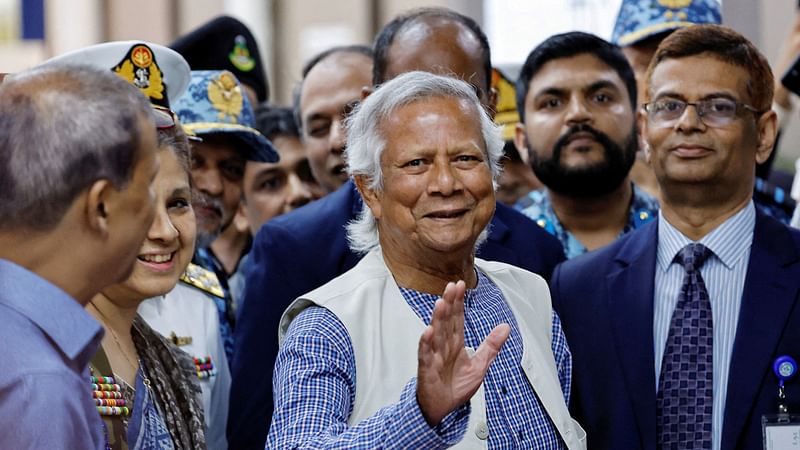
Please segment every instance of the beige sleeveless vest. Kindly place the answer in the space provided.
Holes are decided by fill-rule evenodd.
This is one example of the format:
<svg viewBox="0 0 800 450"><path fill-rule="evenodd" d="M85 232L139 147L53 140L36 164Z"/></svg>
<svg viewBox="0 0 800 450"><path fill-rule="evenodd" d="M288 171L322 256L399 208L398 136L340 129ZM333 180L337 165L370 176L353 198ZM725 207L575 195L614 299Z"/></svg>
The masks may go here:
<svg viewBox="0 0 800 450"><path fill-rule="evenodd" d="M398 401L403 388L411 378L416 376L419 338L426 326L408 305L384 263L380 250L373 250L362 259L356 267L321 287L295 300L284 313L280 325L279 335L281 343L291 322L305 307L315 304L331 310L345 326L352 342L356 365L356 384L355 403L348 423L352 425L374 414L378 409ZM476 259L475 263L501 290L516 319L523 342L522 368L541 403L569 449L586 449L585 433L578 423L571 419L564 401L551 348L552 316L549 291L545 282L541 277L510 265ZM483 387L472 397L468 429L462 441L453 448L461 449L487 449L489 433Z"/></svg>

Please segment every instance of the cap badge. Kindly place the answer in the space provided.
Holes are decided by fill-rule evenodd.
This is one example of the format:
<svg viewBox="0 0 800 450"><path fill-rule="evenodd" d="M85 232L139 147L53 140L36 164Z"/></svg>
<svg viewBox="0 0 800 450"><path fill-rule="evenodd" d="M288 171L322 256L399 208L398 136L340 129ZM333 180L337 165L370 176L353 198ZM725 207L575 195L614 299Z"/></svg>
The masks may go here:
<svg viewBox="0 0 800 450"><path fill-rule="evenodd" d="M249 49L248 49L245 37L241 35L237 35L234 40L234 47L228 56L232 65L242 72L250 72L255 66L255 60L251 57Z"/></svg>
<svg viewBox="0 0 800 450"><path fill-rule="evenodd" d="M165 86L162 80L163 75L156 62L153 52L147 45L141 44L137 44L130 49L122 61L116 65L113 69L115 73L135 86L139 89L150 99L152 103L167 107L169 106L164 94Z"/></svg>
<svg viewBox="0 0 800 450"><path fill-rule="evenodd" d="M207 88L209 100L214 108L219 111L218 117L222 120L227 120L231 123L237 123L237 118L241 113L243 106L243 95L240 87L232 73L223 70L218 77L210 80Z"/></svg>

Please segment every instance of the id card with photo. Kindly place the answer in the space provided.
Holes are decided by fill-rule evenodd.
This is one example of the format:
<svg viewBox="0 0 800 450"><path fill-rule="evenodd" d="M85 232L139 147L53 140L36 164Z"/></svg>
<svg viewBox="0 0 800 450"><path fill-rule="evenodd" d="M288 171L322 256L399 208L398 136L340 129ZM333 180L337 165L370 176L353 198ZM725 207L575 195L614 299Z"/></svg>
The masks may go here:
<svg viewBox="0 0 800 450"><path fill-rule="evenodd" d="M764 450L800 450L800 416L796 415L781 414L781 415L762 416L762 423L764 442Z"/></svg>

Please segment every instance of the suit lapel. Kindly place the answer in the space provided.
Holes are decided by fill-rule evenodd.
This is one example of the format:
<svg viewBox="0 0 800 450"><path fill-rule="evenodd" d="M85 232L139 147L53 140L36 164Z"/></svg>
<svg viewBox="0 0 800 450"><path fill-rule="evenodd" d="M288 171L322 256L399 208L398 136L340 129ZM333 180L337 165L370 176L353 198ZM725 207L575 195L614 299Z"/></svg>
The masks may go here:
<svg viewBox="0 0 800 450"><path fill-rule="evenodd" d="M487 241L479 248L476 256L486 260L502 261L507 263L516 265L519 263L519 259L512 249L502 244L510 232L508 225L495 213L492 218ZM498 203L496 207L498 208L505 207Z"/></svg>
<svg viewBox="0 0 800 450"><path fill-rule="evenodd" d="M622 373L639 431L642 448L655 448L646 444L656 442L656 422L655 417L656 403L653 338L653 314L654 276L657 242L657 221L653 221L638 232L632 233L617 255L616 262L621 269L607 276L607 295L615 345L622 368Z"/></svg>
<svg viewBox="0 0 800 450"><path fill-rule="evenodd" d="M790 287L785 280L792 275L787 267L798 259L793 240L785 227L759 213L757 219L744 288L736 335L731 359L721 446L722 450L733 449L747 423L753 420L752 414L762 414L753 410L763 378L770 375L775 350L798 293L796 287Z"/></svg>
<svg viewBox="0 0 800 450"><path fill-rule="evenodd" d="M348 180L348 181L345 185L349 191L350 195L350 203L351 207L350 210L353 217L357 217L360 213L364 205L363 200L355 184L352 180Z"/></svg>
<svg viewBox="0 0 800 450"><path fill-rule="evenodd" d="M341 249L337 252L341 255L339 262L339 266L335 277L351 269L361 260L363 256L352 251L349 246L344 227L341 232L333 237L332 245L336 248ZM365 206L362 198L356 187L355 183L350 179L340 190L347 190L341 194L347 196L345 205L349 215L344 224L346 226L347 223L358 218L362 210ZM338 192L328 195L338 195Z"/></svg>

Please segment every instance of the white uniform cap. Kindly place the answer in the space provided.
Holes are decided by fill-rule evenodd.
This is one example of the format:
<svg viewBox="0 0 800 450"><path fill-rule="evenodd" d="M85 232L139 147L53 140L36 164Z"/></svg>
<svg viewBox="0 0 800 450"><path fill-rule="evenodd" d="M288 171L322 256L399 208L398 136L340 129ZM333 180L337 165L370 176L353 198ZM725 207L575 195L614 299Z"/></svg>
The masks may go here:
<svg viewBox="0 0 800 450"><path fill-rule="evenodd" d="M191 78L191 70L185 59L177 52L165 46L144 41L133 40L106 42L86 47L54 57L44 62L44 64L61 63L87 64L106 69L113 70L141 89L150 99L153 103L165 106L169 100L176 100L183 95ZM163 89L157 88L166 84L167 102L161 101L163 96ZM138 58L130 58L135 48ZM154 72L152 62L159 70ZM144 69L137 75L138 69Z"/></svg>

